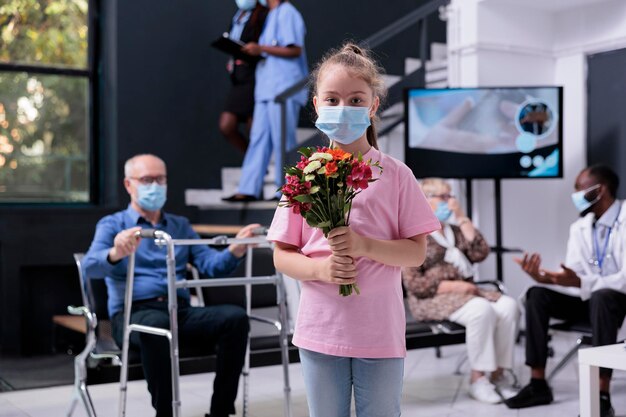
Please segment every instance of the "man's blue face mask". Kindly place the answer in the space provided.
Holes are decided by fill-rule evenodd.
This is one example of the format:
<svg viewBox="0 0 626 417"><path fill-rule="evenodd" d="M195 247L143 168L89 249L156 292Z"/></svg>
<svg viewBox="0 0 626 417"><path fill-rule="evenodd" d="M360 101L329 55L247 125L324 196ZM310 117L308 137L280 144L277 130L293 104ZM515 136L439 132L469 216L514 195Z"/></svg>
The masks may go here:
<svg viewBox="0 0 626 417"><path fill-rule="evenodd" d="M167 186L158 184L156 181L150 184L139 184L137 187L137 202L140 207L148 211L158 211L163 207L166 201L166 196Z"/></svg>
<svg viewBox="0 0 626 417"><path fill-rule="evenodd" d="M574 205L579 212L579 213L583 213L588 209L600 199L600 195L598 194L595 199L591 200L587 200L585 197L586 194L600 187L600 183L583 190L572 193L571 197Z"/></svg>
<svg viewBox="0 0 626 417"><path fill-rule="evenodd" d="M318 118L315 124L317 128L332 140L347 145L356 141L364 134L371 123L369 115L370 108L366 107L346 106L320 106L318 109Z"/></svg>

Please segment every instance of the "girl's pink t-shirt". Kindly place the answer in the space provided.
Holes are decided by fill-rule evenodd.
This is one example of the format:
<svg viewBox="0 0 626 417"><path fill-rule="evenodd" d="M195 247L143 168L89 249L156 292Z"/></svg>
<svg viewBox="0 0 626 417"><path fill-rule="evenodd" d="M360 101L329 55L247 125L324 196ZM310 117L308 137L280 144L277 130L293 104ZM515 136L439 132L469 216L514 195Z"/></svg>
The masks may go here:
<svg viewBox="0 0 626 417"><path fill-rule="evenodd" d="M337 285L319 281L303 281L300 302L293 341L294 345L309 350L335 356L367 358L387 358L402 357L406 356L405 333L406 324L401 279L401 268L385 265L361 256L356 260L358 285L361 295L341 296ZM366 160L379 161L383 169L382 176L377 168L372 168L373 176L378 179L354 198L349 223L354 232L367 237L384 240L396 240L429 233L440 228L440 223L434 215L412 172L405 164L372 148L362 157ZM297 246L307 257L324 259L331 254L329 245L321 230L309 227L300 215L293 213L291 208L280 207L276 210L267 239Z"/></svg>

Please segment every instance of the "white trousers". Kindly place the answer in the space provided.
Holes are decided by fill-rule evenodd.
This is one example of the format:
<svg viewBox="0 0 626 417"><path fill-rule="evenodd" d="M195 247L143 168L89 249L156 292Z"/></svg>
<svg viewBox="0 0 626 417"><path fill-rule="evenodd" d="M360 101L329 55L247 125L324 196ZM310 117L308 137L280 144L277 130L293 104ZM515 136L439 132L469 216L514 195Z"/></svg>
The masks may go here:
<svg viewBox="0 0 626 417"><path fill-rule="evenodd" d="M499 368L509 369L513 368L513 352L519 316L519 309L516 300L503 294L495 303L480 297L475 297L449 316L449 320L456 322L466 327L466 343L469 362L472 370L487 372L492 372Z"/></svg>

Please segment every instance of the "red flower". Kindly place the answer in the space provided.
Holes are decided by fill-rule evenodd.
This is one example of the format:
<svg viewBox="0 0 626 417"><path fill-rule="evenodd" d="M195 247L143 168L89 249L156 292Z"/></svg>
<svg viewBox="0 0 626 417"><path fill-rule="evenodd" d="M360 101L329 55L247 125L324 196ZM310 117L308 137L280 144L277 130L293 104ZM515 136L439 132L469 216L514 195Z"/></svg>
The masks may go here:
<svg viewBox="0 0 626 417"><path fill-rule="evenodd" d="M326 163L325 168L325 174L327 177L337 172L337 163L333 161L329 161L331 162Z"/></svg>
<svg viewBox="0 0 626 417"><path fill-rule="evenodd" d="M296 168L302 170L307 166L308 162L308 158L302 155L300 161L296 164Z"/></svg>
<svg viewBox="0 0 626 417"><path fill-rule="evenodd" d="M347 185L356 189L364 189L368 188L368 184L372 176L372 172L370 167L367 163L355 161L353 165L351 173L347 177Z"/></svg>

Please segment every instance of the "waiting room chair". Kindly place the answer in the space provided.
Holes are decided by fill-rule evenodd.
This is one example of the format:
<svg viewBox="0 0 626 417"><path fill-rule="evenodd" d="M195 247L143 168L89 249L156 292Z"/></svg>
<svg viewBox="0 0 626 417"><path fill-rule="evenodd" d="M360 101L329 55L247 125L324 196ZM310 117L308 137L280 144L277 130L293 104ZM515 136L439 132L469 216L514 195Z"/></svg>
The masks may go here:
<svg viewBox="0 0 626 417"><path fill-rule="evenodd" d="M549 325L552 331L563 332L573 332L578 334L575 344L571 348L549 373L546 379L549 382L569 363L571 359L575 358L579 349L583 346L592 346L592 331L590 321L564 321ZM553 356L554 352L553 348L549 346L549 356Z"/></svg>
<svg viewBox="0 0 626 417"><path fill-rule="evenodd" d="M422 346L415 346L411 343L411 348L424 347L434 347L437 359L441 357L441 347L446 345L459 344L465 343L465 339L466 331L464 326L449 320L443 320L439 321L435 320L418 322L411 319L410 312L407 307L407 348L409 348L411 339L415 338L420 340ZM503 294L506 294L506 289L502 282L497 280L487 280L474 282L479 286L488 286ZM456 364L454 374L458 375L462 374L461 370L468 358L466 351L459 359ZM517 377L513 371L508 370L513 380L513 387L519 387L519 383Z"/></svg>

